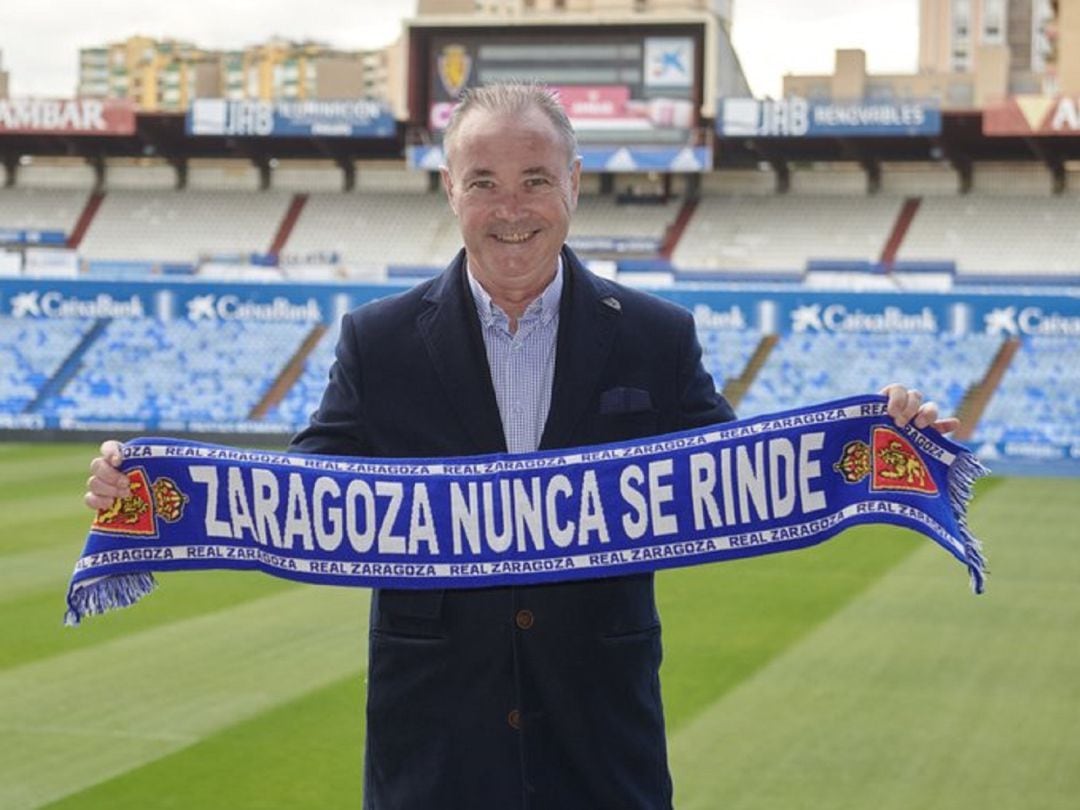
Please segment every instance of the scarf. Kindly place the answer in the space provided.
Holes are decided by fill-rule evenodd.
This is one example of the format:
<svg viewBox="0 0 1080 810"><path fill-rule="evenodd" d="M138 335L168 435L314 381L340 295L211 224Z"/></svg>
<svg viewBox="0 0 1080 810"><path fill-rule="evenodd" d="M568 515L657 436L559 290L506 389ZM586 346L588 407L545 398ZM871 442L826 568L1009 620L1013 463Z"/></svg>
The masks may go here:
<svg viewBox="0 0 1080 810"><path fill-rule="evenodd" d="M70 583L66 623L77 624L83 616L133 604L155 587L153 571L220 569L256 570L300 582L378 588L468 588L514 586L625 575L787 551L819 544L850 526L869 523L901 525L929 537L966 566L975 592L983 591L985 564L979 543L966 526L966 509L974 480L987 472L970 451L932 430L896 426L886 413L884 396L862 396L654 437L588 447L454 458L380 459L278 453L162 438L141 438L123 444L121 469L130 480L130 493L96 515Z"/></svg>

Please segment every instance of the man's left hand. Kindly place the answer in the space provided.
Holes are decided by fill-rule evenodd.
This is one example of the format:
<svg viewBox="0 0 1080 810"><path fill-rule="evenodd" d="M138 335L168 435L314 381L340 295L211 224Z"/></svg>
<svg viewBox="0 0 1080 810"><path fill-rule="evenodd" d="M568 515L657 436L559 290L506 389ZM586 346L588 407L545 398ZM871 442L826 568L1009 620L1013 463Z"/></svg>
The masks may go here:
<svg viewBox="0 0 1080 810"><path fill-rule="evenodd" d="M923 402L923 394L915 389L910 389L898 383L891 383L883 388L880 393L888 397L887 412L900 428L913 421L916 427L921 428L931 427L943 434L956 430L960 424L959 419L953 417L939 418L938 406L933 402Z"/></svg>

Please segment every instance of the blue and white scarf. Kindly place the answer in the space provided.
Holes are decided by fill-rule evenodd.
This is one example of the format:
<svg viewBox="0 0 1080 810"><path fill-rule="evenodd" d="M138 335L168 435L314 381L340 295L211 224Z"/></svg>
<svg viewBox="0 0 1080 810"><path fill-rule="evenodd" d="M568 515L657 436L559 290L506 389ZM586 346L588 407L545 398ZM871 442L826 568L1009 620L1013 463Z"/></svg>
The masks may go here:
<svg viewBox="0 0 1080 810"><path fill-rule="evenodd" d="M255 569L288 579L319 584L388 588L472 588L606 577L754 556L812 546L857 523L885 523L907 527L929 537L967 566L975 592L982 592L986 564L965 521L973 481L987 472L969 451L932 430L896 426L886 413L884 396L865 396L666 435L592 447L460 458L374 459L276 453L160 438L138 439L124 444L122 469L131 481L131 494L97 514L69 587L67 622L135 602L154 588L152 570Z"/></svg>

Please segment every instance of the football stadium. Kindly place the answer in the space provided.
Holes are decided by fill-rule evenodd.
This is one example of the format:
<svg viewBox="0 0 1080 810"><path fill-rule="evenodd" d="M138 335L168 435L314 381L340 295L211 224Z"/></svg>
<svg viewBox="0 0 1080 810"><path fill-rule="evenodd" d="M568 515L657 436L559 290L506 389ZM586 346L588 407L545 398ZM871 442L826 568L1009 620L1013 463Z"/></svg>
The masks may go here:
<svg viewBox="0 0 1080 810"><path fill-rule="evenodd" d="M655 586L664 632L663 699L676 808L1034 810L1076 808L1080 787L1080 217L1080 1L976 3L987 48L977 51L1007 92L986 94L982 73L965 90L841 70L831 77L793 77L783 99L753 98L730 38L730 2L491 4L422 2L394 47L387 95L244 97L228 89L182 97L163 73L154 104L106 93L61 99L0 99L0 809L342 808L362 805L370 592L360 588L318 587L250 571L163 572L151 598L65 628L65 593L93 516L82 503L89 463L102 439L158 436L280 451L307 422L326 385L344 314L437 276L463 244L439 178L445 125L462 90L508 79L535 79L555 89L578 135L584 173L567 244L595 274L667 299L692 313L705 367L741 419L878 391L892 381L915 386L962 422L956 435L991 471L977 482L966 520L990 559L986 593L973 595L961 568L928 539L901 527L862 524L807 550L662 571ZM995 44L989 33L997 6L1044 20L1052 51L1042 84L1000 61L1017 43Z"/></svg>

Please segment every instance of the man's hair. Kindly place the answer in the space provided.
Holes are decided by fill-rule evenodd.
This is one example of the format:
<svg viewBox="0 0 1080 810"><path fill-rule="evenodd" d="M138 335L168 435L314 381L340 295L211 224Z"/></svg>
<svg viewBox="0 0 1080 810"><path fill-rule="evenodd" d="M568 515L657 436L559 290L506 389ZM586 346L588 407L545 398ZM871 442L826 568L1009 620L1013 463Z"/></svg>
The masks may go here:
<svg viewBox="0 0 1080 810"><path fill-rule="evenodd" d="M443 137L444 153L447 163L462 122L473 109L482 109L494 113L508 115L520 115L533 108L538 109L551 121L567 149L568 163L572 163L577 157L577 141L573 128L563 108L554 95L552 90L541 83L516 81L491 84L467 89L460 95L460 102L453 111Z"/></svg>

